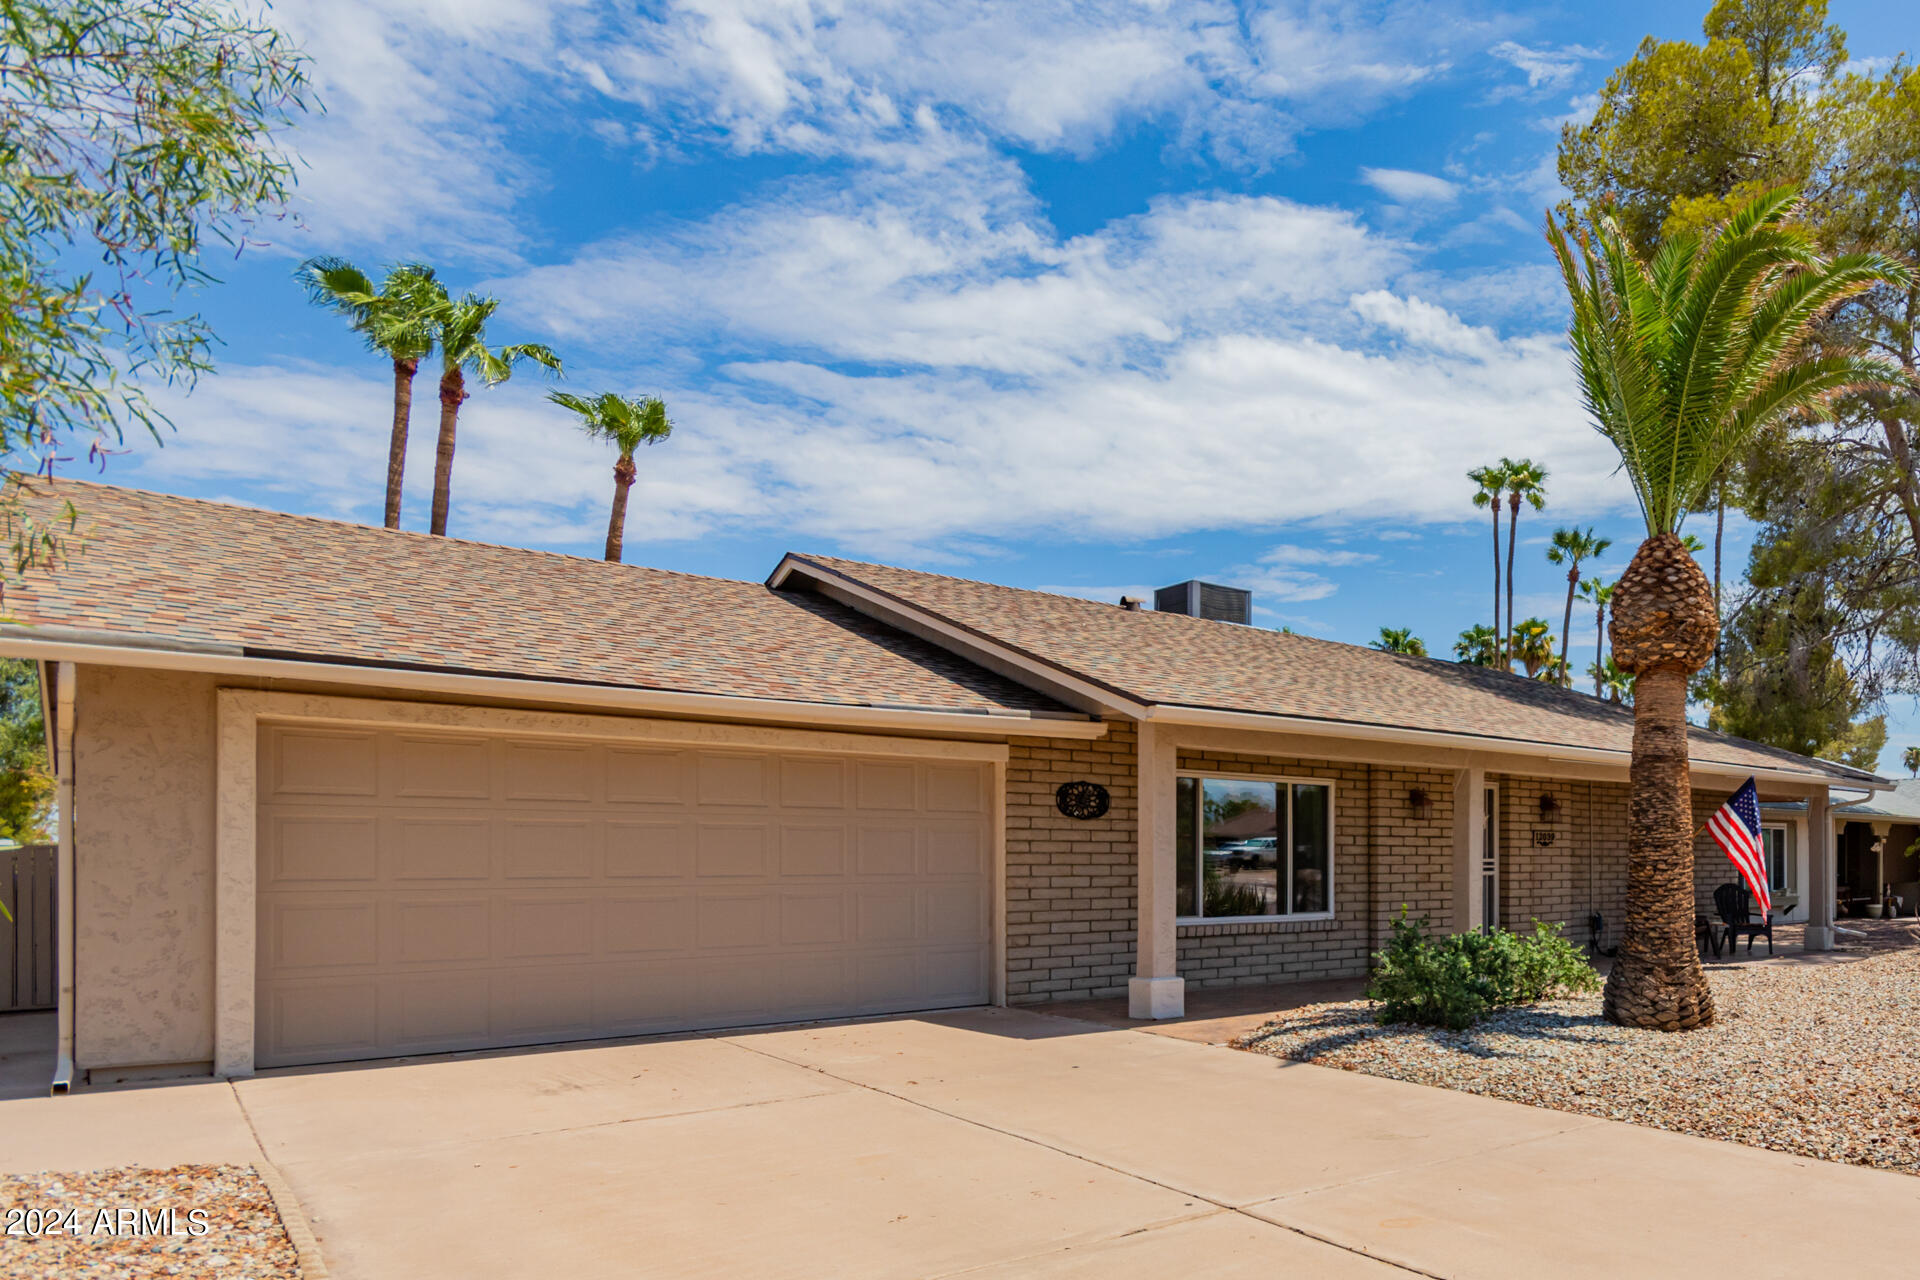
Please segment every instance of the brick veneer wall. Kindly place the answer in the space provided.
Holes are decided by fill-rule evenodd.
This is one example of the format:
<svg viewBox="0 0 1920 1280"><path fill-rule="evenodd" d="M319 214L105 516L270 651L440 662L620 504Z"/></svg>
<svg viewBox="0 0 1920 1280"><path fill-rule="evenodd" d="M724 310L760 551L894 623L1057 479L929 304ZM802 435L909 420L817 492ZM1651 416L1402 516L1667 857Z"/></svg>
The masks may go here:
<svg viewBox="0 0 1920 1280"><path fill-rule="evenodd" d="M1713 892L1718 886L1738 878L1733 864L1710 836L1702 829L1712 814L1730 798L1732 790L1707 791L1696 788L1692 794L1693 826L1697 833L1694 843L1694 874L1696 909L1710 916L1714 915Z"/></svg>
<svg viewBox="0 0 1920 1280"><path fill-rule="evenodd" d="M1135 957L1136 734L1131 724L1115 723L1106 739L1015 741L1007 769L1007 996L1010 1004L1124 995ZM1453 927L1453 773L1449 770L1345 763L1286 757L1180 752L1179 768L1230 775L1280 775L1331 780L1335 787L1334 919L1180 926L1177 969L1192 986L1211 986L1361 975L1403 905L1445 932ZM1584 946L1589 913L1598 909L1605 919L1604 947L1616 945L1623 917L1629 792L1626 785L1496 775L1500 797L1502 919L1510 927L1525 928L1532 919L1563 922L1569 938ZM1079 778L1102 783L1112 796L1109 813L1091 822L1066 818L1054 805L1057 786ZM1711 889L1728 877L1725 857L1704 834L1696 844L1696 888L1710 910ZM1725 793L1695 792L1696 827L1725 799ZM1414 789L1427 793L1428 811L1417 814L1408 800ZM1543 819L1538 801L1551 793L1558 811Z"/></svg>
<svg viewBox="0 0 1920 1280"><path fill-rule="evenodd" d="M1130 723L1115 723L1106 737L1092 742L1070 740L1014 741L1007 766L1006 855L1007 998L1010 1004L1123 994L1134 963L1136 868L1136 731ZM1085 779L1105 785L1112 799L1108 814L1085 822L1061 815L1054 802L1060 783Z"/></svg>
<svg viewBox="0 0 1920 1280"><path fill-rule="evenodd" d="M1588 916L1597 910L1604 918L1603 947L1617 943L1624 911L1629 790L1625 783L1604 783L1503 775L1493 779L1499 783L1501 863L1501 920L1507 927L1524 931L1535 920L1563 923L1568 938L1583 944L1589 939ZM1550 795L1557 805L1551 816L1542 816L1540 801Z"/></svg>

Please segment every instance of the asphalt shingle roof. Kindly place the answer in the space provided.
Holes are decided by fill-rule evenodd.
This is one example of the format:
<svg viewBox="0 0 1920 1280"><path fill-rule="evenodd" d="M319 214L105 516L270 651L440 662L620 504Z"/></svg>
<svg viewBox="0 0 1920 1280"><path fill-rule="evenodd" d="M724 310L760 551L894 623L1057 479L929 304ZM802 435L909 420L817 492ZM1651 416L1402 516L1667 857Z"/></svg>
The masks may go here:
<svg viewBox="0 0 1920 1280"><path fill-rule="evenodd" d="M1856 803L1835 807L1834 816L1844 818L1888 818L1905 822L1920 822L1920 779L1899 780L1893 791L1878 793Z"/></svg>
<svg viewBox="0 0 1920 1280"><path fill-rule="evenodd" d="M1112 604L825 556L793 555L792 561L856 583L1141 703L1257 713L1438 733L1477 735L1532 745L1631 751L1632 712L1590 696L1492 669L1433 659L1418 659L1306 636L1152 611L1129 611ZM1875 777L1851 768L1696 728L1689 733L1696 762L1819 773L1851 781Z"/></svg>
<svg viewBox="0 0 1920 1280"><path fill-rule="evenodd" d="M44 515L66 497L80 510L84 542L67 564L50 573L36 571L6 595L10 620L241 647L252 654L435 669L647 689L814 702L973 711L1062 711L1050 698L824 598L771 591L767 586L279 513L87 482L34 483L30 504Z"/></svg>

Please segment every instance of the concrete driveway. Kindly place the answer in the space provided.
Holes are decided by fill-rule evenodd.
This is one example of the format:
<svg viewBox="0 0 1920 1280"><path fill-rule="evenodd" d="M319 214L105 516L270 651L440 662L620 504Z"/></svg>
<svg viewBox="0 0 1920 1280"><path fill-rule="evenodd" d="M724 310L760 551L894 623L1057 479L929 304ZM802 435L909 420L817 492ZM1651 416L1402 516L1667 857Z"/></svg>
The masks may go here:
<svg viewBox="0 0 1920 1280"><path fill-rule="evenodd" d="M1799 1275L1831 1267L1839 1239L1850 1271L1898 1275L1911 1261L1896 1232L1856 1231L1847 1224L1906 1221L1920 1204L1920 1179L1813 1161L1315 1067L1155 1035L1015 1011L973 1010L944 1015L271 1073L248 1081L89 1091L66 1098L0 1102L0 1166L7 1170L269 1158L301 1199L334 1275L347 1279L427 1276L1088 1277L1163 1276L1608 1275L1708 1273L1737 1257L1741 1275Z"/></svg>

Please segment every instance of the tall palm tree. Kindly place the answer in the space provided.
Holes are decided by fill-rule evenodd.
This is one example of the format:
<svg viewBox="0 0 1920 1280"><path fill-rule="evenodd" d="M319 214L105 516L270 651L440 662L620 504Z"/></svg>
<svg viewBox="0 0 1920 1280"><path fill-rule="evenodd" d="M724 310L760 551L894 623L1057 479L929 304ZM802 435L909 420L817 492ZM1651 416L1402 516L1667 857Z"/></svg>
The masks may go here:
<svg viewBox="0 0 1920 1280"><path fill-rule="evenodd" d="M614 468L615 487L604 554L606 561L619 562L622 556L628 493L638 474L633 455L640 445L652 445L670 436L672 427L663 401L657 397L629 398L610 392L589 398L558 391L548 393L548 399L580 416L582 429L594 438L614 442L619 452Z"/></svg>
<svg viewBox="0 0 1920 1280"><path fill-rule="evenodd" d="M1498 665L1499 653L1498 638L1492 628L1482 624L1478 624L1462 632L1453 647L1457 661L1465 664L1492 667Z"/></svg>
<svg viewBox="0 0 1920 1280"><path fill-rule="evenodd" d="M1904 766L1908 768L1911 776L1920 777L1920 746L1910 746L1904 749L1902 758Z"/></svg>
<svg viewBox="0 0 1920 1280"><path fill-rule="evenodd" d="M1613 593L1613 585L1605 583L1596 575L1580 583L1580 600L1594 604L1596 608L1596 659L1590 670L1595 675L1595 697L1603 695L1602 674L1602 664L1605 658L1606 615Z"/></svg>
<svg viewBox="0 0 1920 1280"><path fill-rule="evenodd" d="M1618 450L1643 512L1648 535L1617 584L1610 631L1614 661L1635 679L1627 892L1623 933L1603 997L1604 1016L1622 1025L1679 1031L1709 1024L1716 1011L1695 948L1691 800L1685 711L1689 678L1710 658L1719 634L1709 581L1678 535L1686 513L1700 507L1718 470L1764 427L1790 414L1816 412L1837 392L1896 382L1898 369L1848 352L1815 345L1815 326L1834 305L1881 282L1908 282L1906 269L1877 253L1821 258L1805 232L1790 223L1797 193L1781 188L1748 200L1711 233L1668 237L1648 261L1637 255L1613 219L1601 214L1588 226L1549 214L1547 233L1573 307L1569 335L1585 404L1597 428Z"/></svg>
<svg viewBox="0 0 1920 1280"><path fill-rule="evenodd" d="M563 369L560 358L541 344L512 344L495 350L487 346L485 326L500 304L497 299L468 293L434 309L435 337L442 355L442 372L439 385L440 417L429 532L436 535L445 535L450 501L450 490L459 408L468 397L465 374L469 369L488 387L509 380L516 364L528 359L557 374Z"/></svg>
<svg viewBox="0 0 1920 1280"><path fill-rule="evenodd" d="M339 257L312 257L295 271L312 301L344 315L370 348L386 354L392 362L394 382L392 419L383 522L387 528L399 528L413 385L420 361L431 354L436 338L435 309L447 302L447 294L430 267L417 263L403 263L390 268L378 289L363 271Z"/></svg>
<svg viewBox="0 0 1920 1280"><path fill-rule="evenodd" d="M1560 646L1559 665L1570 686L1570 675L1567 671L1572 609L1575 595L1580 583L1580 569L1583 561L1598 558L1611 546L1611 539L1596 536L1593 528L1589 527L1583 531L1577 528L1561 528L1554 532L1546 556L1555 565L1568 563L1567 592Z"/></svg>
<svg viewBox="0 0 1920 1280"><path fill-rule="evenodd" d="M1492 518L1493 550L1493 613L1490 631L1497 637L1502 632L1501 602L1500 502L1507 483L1511 463L1504 460L1499 464L1480 467L1467 473L1467 478L1478 486L1472 500L1475 506L1490 509Z"/></svg>
<svg viewBox="0 0 1920 1280"><path fill-rule="evenodd" d="M1502 465L1507 475L1507 496L1509 507L1506 578L1506 610L1508 647L1502 652L1501 667L1509 670L1514 656L1510 642L1514 633L1514 560L1517 543L1517 520L1523 502L1537 510L1544 509L1546 497L1544 484L1547 478L1547 470L1528 459L1513 461L1503 458Z"/></svg>
<svg viewBox="0 0 1920 1280"><path fill-rule="evenodd" d="M1410 628L1392 628L1381 626L1378 638L1369 645L1377 650L1422 658L1428 656L1424 642L1412 633Z"/></svg>
<svg viewBox="0 0 1920 1280"><path fill-rule="evenodd" d="M1634 676L1622 670L1610 655L1603 660L1591 665L1590 672L1595 676L1597 696L1603 696L1612 703L1619 704L1624 701L1631 705L1635 680Z"/></svg>
<svg viewBox="0 0 1920 1280"><path fill-rule="evenodd" d="M1515 624L1508 639L1510 658L1522 662L1528 678L1536 678L1554 662L1552 628L1547 620L1535 617Z"/></svg>

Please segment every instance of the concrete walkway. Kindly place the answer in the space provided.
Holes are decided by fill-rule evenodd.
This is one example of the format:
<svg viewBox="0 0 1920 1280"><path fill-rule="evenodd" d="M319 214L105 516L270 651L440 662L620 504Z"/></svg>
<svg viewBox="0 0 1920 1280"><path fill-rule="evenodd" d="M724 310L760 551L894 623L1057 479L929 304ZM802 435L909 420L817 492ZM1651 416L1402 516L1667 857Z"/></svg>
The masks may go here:
<svg viewBox="0 0 1920 1280"><path fill-rule="evenodd" d="M1819 1224L1907 1220L1920 1204L1920 1180L1673 1135L1078 1021L1001 1009L945 1015L273 1073L249 1081L112 1089L0 1103L0 1171L197 1160L273 1160L303 1202L334 1274L346 1280L434 1275L866 1277L1391 1276L1604 1276L1715 1272L1736 1257L1741 1276L1806 1275L1833 1265L1834 1235ZM1911 1257L1898 1232L1844 1231L1847 1269L1862 1274L1904 1274Z"/></svg>

